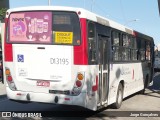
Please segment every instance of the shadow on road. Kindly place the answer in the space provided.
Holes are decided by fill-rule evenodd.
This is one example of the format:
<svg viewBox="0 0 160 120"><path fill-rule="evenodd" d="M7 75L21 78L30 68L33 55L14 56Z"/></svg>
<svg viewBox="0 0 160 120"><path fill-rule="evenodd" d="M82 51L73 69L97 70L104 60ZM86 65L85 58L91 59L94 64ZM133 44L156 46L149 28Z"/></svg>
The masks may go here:
<svg viewBox="0 0 160 120"><path fill-rule="evenodd" d="M0 95L0 100L6 98L7 96L5 93L4 95Z"/></svg>
<svg viewBox="0 0 160 120"><path fill-rule="evenodd" d="M159 72L155 74L154 78L153 85L147 88L150 90L150 91L146 93L145 94L145 95L155 97L160 98L160 73ZM153 94L154 93L156 94Z"/></svg>

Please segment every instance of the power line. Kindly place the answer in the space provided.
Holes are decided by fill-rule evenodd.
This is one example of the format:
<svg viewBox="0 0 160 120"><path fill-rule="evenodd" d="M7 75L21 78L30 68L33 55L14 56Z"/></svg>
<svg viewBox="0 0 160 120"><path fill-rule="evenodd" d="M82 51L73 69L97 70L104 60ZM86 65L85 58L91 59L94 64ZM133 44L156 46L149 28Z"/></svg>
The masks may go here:
<svg viewBox="0 0 160 120"><path fill-rule="evenodd" d="M92 0L91 9L92 12L93 10L93 5L94 7L95 0Z"/></svg>
<svg viewBox="0 0 160 120"><path fill-rule="evenodd" d="M102 13L106 16L104 17L108 17L108 16L115 19L119 20L124 21L124 20L109 14L106 12L106 9L102 9L104 8L98 4L97 2L96 5L95 9L99 10L100 12L101 10L101 14ZM95 5L95 2L94 3Z"/></svg>
<svg viewBox="0 0 160 120"><path fill-rule="evenodd" d="M84 0L84 10L86 6L86 2L85 4L86 0Z"/></svg>

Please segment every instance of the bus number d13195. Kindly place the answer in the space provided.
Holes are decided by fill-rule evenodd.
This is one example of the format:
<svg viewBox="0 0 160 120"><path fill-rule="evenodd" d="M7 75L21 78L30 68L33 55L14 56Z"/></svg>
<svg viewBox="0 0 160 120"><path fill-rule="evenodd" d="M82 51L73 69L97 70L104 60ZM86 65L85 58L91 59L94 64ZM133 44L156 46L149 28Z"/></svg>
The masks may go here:
<svg viewBox="0 0 160 120"><path fill-rule="evenodd" d="M69 60L64 58L50 58L50 62L51 64L55 64L68 65L69 64Z"/></svg>

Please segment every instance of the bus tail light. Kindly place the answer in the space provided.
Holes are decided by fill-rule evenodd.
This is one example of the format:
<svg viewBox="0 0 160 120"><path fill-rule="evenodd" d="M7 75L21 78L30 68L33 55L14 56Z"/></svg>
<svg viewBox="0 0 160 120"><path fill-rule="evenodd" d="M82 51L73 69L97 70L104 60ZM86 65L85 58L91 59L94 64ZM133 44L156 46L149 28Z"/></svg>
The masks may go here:
<svg viewBox="0 0 160 120"><path fill-rule="evenodd" d="M7 80L10 82L12 82L12 77L11 76L7 76Z"/></svg>
<svg viewBox="0 0 160 120"><path fill-rule="evenodd" d="M72 95L76 95L75 96L80 94L83 86L84 80L84 73L83 72L79 72L77 75L75 83L73 88L71 92Z"/></svg>
<svg viewBox="0 0 160 120"><path fill-rule="evenodd" d="M76 82L76 86L79 87L81 87L82 84L81 81L77 80Z"/></svg>
<svg viewBox="0 0 160 120"><path fill-rule="evenodd" d="M15 90L17 89L13 80L12 77L11 73L9 68L5 68L5 70L6 80L10 89L14 91Z"/></svg>
<svg viewBox="0 0 160 120"><path fill-rule="evenodd" d="M10 70L8 69L6 69L5 72L6 75L10 75Z"/></svg>
<svg viewBox="0 0 160 120"><path fill-rule="evenodd" d="M78 80L83 80L83 74L80 73L79 72L77 76Z"/></svg>

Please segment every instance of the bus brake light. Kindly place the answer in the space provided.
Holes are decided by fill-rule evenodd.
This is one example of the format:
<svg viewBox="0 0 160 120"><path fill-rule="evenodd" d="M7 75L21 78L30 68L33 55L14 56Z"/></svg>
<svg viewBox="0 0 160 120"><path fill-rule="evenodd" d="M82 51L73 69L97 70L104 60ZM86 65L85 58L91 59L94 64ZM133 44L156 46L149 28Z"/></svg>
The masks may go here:
<svg viewBox="0 0 160 120"><path fill-rule="evenodd" d="M12 80L12 76L7 76L7 80L11 82Z"/></svg>
<svg viewBox="0 0 160 120"><path fill-rule="evenodd" d="M79 82L77 79L76 84L76 86L79 87L81 87L82 84L80 80Z"/></svg>

